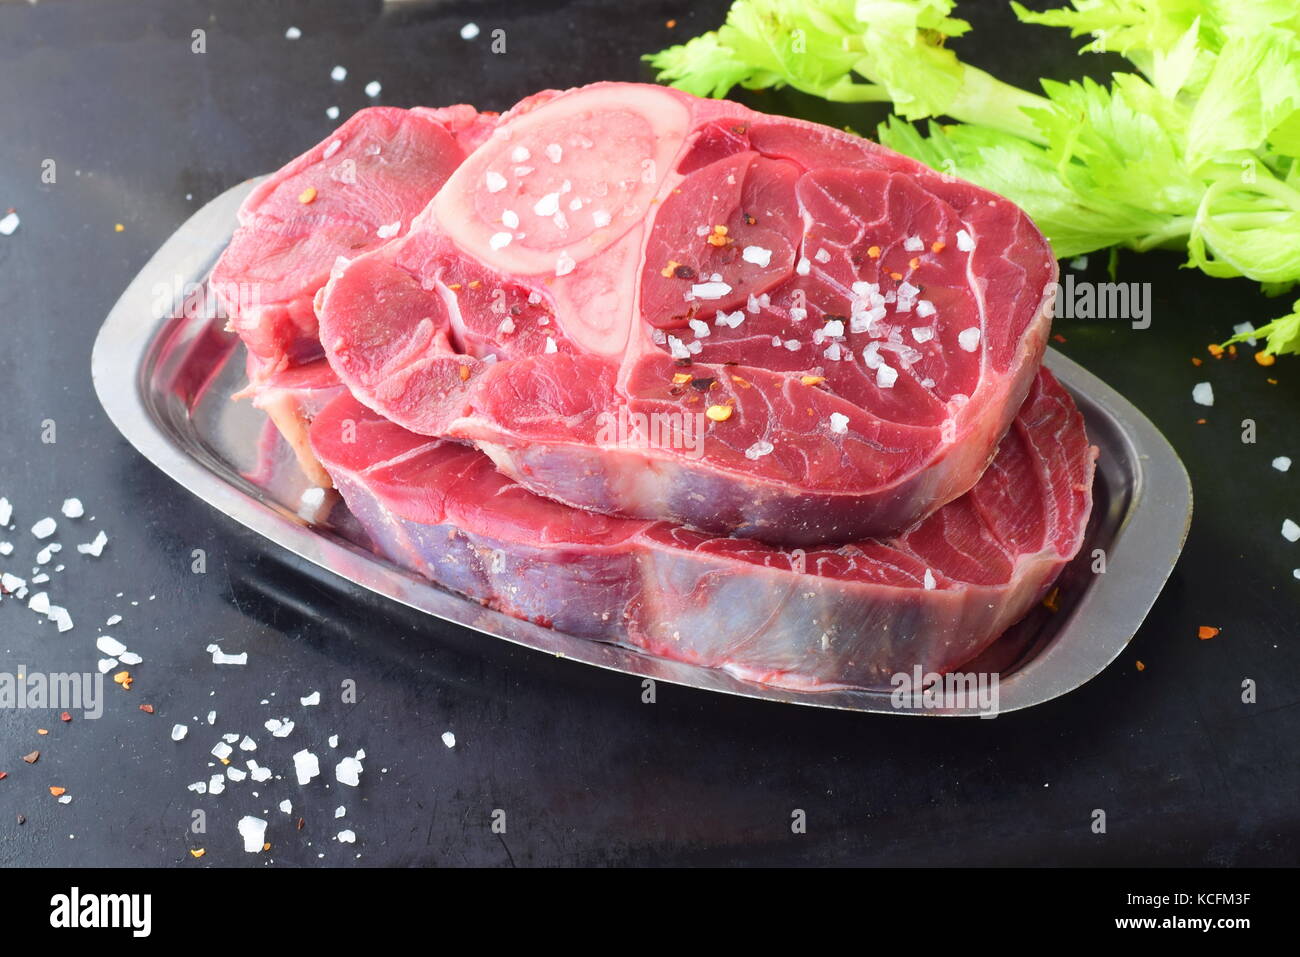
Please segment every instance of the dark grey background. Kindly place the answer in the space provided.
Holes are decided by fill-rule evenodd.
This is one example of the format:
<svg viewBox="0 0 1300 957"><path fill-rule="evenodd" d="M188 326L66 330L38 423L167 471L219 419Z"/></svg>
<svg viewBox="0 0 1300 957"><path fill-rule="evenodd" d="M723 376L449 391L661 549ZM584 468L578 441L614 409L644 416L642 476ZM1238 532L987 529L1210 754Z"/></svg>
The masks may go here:
<svg viewBox="0 0 1300 957"><path fill-rule="evenodd" d="M1268 467L1274 454L1300 455L1300 364L1289 358L1266 372L1244 357L1194 368L1189 360L1239 322L1286 311L1249 284L1180 271L1175 254L1120 257L1121 279L1154 283L1154 326L1142 333L1117 323L1059 322L1060 348L1129 396L1179 448L1193 477L1198 509L1185 556L1132 648L1101 677L1062 700L989 722L830 714L661 686L657 705L641 704L638 681L545 657L428 620L304 567L187 494L129 448L98 409L88 373L91 342L103 315L153 251L200 204L248 176L271 170L328 134L327 105L349 113L365 104L364 83L381 80L383 104L473 103L497 110L542 87L649 77L638 56L721 22L724 2L342 3L279 4L44 0L0 4L0 209L17 208L23 225L0 243L0 489L16 506L15 554L0 567L30 574L30 524L76 494L97 521L61 522L66 564L50 591L78 623L64 636L10 599L0 602L0 671L93 670L95 631L115 611L126 619L110 631L146 657L131 692L109 686L106 716L64 724L48 713L0 712L0 864L184 865L355 864L520 864L853 862L883 864L1294 864L1300 843L1295 744L1300 735L1296 614L1300 549L1277 534L1283 517L1300 518L1295 476ZM1106 66L1059 31L1016 26L1001 3L964 4L977 29L958 45L965 57L1019 83ZM259 759L288 778L199 798L185 786L209 775L207 751L223 731L253 734ZM796 96L764 94L750 103L872 128L872 113L825 110ZM270 854L244 855L234 823L247 812L269 818ZM332 763L361 746L369 753L358 791L333 784ZM293 782L289 755L305 746L321 755L326 774L305 789ZM211 640L251 656L247 668L215 668L204 650ZM68 553L100 526L111 538L100 561ZM273 740L261 723L285 715L298 723L289 739ZM1204 378L1215 385L1215 408L1193 406L1191 386ZM193 808L208 812L208 834L187 833ZM208 574L190 574L191 549L207 550ZM491 809L507 810L507 835L488 831ZM488 52L491 29L506 29L508 53ZM1259 704L1241 704L1240 682L1258 681ZM1107 810L1109 833L1090 833L1092 809ZM1258 444L1241 444L1240 421L1258 422ZM790 833L792 809L808 812L808 834ZM318 709L299 708L297 698L316 689L326 698ZM337 691L351 677L361 701L344 706ZM207 53L191 54L191 30L206 29ZM41 184L40 162L57 161L57 183ZM357 831L355 848L331 840L343 825ZM44 419L57 422L57 443L39 441ZM174 721L191 725L186 742L168 740ZM48 786L66 786L74 802L56 805ZM484 30L474 43L458 35L471 19ZM1197 641L1199 624L1223 628L1213 641ZM341 86L328 77L336 62L350 70ZM275 809L285 796L296 806L292 820ZM459 740L451 752L438 739L449 728ZM37 747L43 756L30 767L19 756ZM218 711L215 729L192 717Z"/></svg>

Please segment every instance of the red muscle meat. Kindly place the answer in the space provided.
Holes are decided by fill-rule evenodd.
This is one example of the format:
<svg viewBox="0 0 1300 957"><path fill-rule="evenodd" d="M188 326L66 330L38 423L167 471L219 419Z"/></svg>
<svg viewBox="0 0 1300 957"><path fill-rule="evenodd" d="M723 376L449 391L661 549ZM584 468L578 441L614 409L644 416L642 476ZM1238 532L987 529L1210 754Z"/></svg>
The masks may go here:
<svg viewBox="0 0 1300 957"><path fill-rule="evenodd" d="M894 533L967 492L984 471L1032 383L1048 333L1056 265L1045 239L1011 202L840 131L650 85L599 84L531 99L508 114L456 170L406 234L338 268L318 300L320 339L331 365L360 402L413 432L473 443L506 475L538 494L587 511L667 522L794 547Z"/></svg>
<svg viewBox="0 0 1300 957"><path fill-rule="evenodd" d="M725 670L752 681L810 690L887 687L897 672L950 670L972 659L1037 602L1082 541L1090 509L1094 455L1073 400L1047 371L1040 371L985 475L970 491L897 537L801 549L719 537L662 522L623 519L575 509L534 494L495 469L486 455L464 444L422 436L392 424L344 393L317 416L311 428L311 443L344 498L380 550L395 563L504 612L580 636L627 644L661 656Z"/></svg>

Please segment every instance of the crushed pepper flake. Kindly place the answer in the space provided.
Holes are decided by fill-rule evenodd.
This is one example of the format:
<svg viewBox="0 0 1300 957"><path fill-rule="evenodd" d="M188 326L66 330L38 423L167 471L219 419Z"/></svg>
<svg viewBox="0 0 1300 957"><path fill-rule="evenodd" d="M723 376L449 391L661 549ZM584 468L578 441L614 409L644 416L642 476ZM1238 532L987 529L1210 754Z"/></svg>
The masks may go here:
<svg viewBox="0 0 1300 957"><path fill-rule="evenodd" d="M40 759L40 751L37 750L23 756L22 759L26 764L34 764Z"/></svg>
<svg viewBox="0 0 1300 957"><path fill-rule="evenodd" d="M874 259L878 259L881 254L881 248L876 245L868 247L867 253L868 257Z"/></svg>
<svg viewBox="0 0 1300 957"><path fill-rule="evenodd" d="M70 713L65 711L60 714L60 720L66 723L72 721L72 717Z"/></svg>
<svg viewBox="0 0 1300 957"><path fill-rule="evenodd" d="M1193 365L1198 367L1203 364L1203 360L1198 357L1192 357L1191 361Z"/></svg>
<svg viewBox="0 0 1300 957"><path fill-rule="evenodd" d="M467 381L470 376L470 368L466 365L461 365L459 368L459 376L462 381Z"/></svg>
<svg viewBox="0 0 1300 957"><path fill-rule="evenodd" d="M49 733L48 729L38 728L37 730L37 734L43 736L48 735Z"/></svg>
<svg viewBox="0 0 1300 957"><path fill-rule="evenodd" d="M122 686L124 690L130 690L132 684L134 680L129 671L124 670L114 674L113 678L114 682Z"/></svg>
<svg viewBox="0 0 1300 957"><path fill-rule="evenodd" d="M1223 355L1225 350L1217 344L1212 343L1207 346L1207 350L1211 356L1217 359L1221 358Z"/></svg>
<svg viewBox="0 0 1300 957"><path fill-rule="evenodd" d="M1139 672L1144 671L1146 667L1144 663L1140 660L1135 662L1136 668Z"/></svg>
<svg viewBox="0 0 1300 957"><path fill-rule="evenodd" d="M49 791L52 796L59 797L66 793L66 788L59 786L49 786Z"/></svg>
<svg viewBox="0 0 1300 957"><path fill-rule="evenodd" d="M808 386L814 386L825 381L825 376L809 375L803 375L800 380L801 384Z"/></svg>
<svg viewBox="0 0 1300 957"><path fill-rule="evenodd" d="M725 421L730 418L734 410L730 405L711 405L706 410L706 416L711 420L717 422Z"/></svg>
<svg viewBox="0 0 1300 957"><path fill-rule="evenodd" d="M908 264L909 268L913 270L917 269L920 263L919 257L914 257L910 259Z"/></svg>
<svg viewBox="0 0 1300 957"><path fill-rule="evenodd" d="M1213 638L1219 634L1221 629L1211 626L1202 625L1198 627L1197 633L1200 640L1208 640Z"/></svg>
<svg viewBox="0 0 1300 957"><path fill-rule="evenodd" d="M1067 342L1066 337L1058 333L1052 336L1052 339L1057 342L1062 344Z"/></svg>
<svg viewBox="0 0 1300 957"><path fill-rule="evenodd" d="M0 771L0 780L4 780L8 776L7 772L4 772Z"/></svg>
<svg viewBox="0 0 1300 957"><path fill-rule="evenodd" d="M940 239L931 244L931 248L932 252L937 253L941 252L946 247L946 243Z"/></svg>
<svg viewBox="0 0 1300 957"><path fill-rule="evenodd" d="M902 280L904 276L900 273L896 272L890 272L890 277L896 281Z"/></svg>
<svg viewBox="0 0 1300 957"><path fill-rule="evenodd" d="M123 224L117 223L114 227L115 232L119 233L123 232L125 228Z"/></svg>
<svg viewBox="0 0 1300 957"><path fill-rule="evenodd" d="M315 187L309 186L300 193L298 197L299 203L306 205L312 203L317 197L318 193Z"/></svg>
<svg viewBox="0 0 1300 957"><path fill-rule="evenodd" d="M143 703L139 705L139 710L145 713L150 714L155 714L155 709L151 704Z"/></svg>
<svg viewBox="0 0 1300 957"><path fill-rule="evenodd" d="M672 380L673 384L684 384L692 380L692 376L688 373L678 372L673 375Z"/></svg>
<svg viewBox="0 0 1300 957"><path fill-rule="evenodd" d="M1053 612L1059 611L1059 595L1060 591L1059 587L1053 587L1048 594L1042 601L1043 606Z"/></svg>
<svg viewBox="0 0 1300 957"><path fill-rule="evenodd" d="M1266 378L1266 382L1271 385L1278 385L1278 380L1271 378Z"/></svg>
<svg viewBox="0 0 1300 957"><path fill-rule="evenodd" d="M1254 353L1254 359L1257 364L1263 367L1268 367L1274 365L1276 360L1275 354L1260 352Z"/></svg>
<svg viewBox="0 0 1300 957"><path fill-rule="evenodd" d="M667 264L661 270L661 275L665 278L670 278L674 276L675 271L681 264L670 259Z"/></svg>
<svg viewBox="0 0 1300 957"><path fill-rule="evenodd" d="M197 859L201 858L205 855L206 851L204 848L200 848L196 849L191 849L189 853L190 853L193 858Z"/></svg>

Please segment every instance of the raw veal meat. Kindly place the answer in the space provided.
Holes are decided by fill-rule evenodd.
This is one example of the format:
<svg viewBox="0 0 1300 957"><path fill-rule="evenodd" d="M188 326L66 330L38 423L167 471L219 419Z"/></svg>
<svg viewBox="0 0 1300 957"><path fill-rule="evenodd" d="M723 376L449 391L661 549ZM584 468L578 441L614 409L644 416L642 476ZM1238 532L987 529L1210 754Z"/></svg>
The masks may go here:
<svg viewBox="0 0 1300 957"><path fill-rule="evenodd" d="M539 494L586 510L670 522L787 545L806 545L895 532L967 491L978 480L1029 387L1045 346L1056 266L1047 242L1011 202L841 131L651 85L599 84L531 100L507 114L488 138L455 172L405 236L338 269L317 302L322 343L335 370L362 403L414 432L474 442L504 472Z"/></svg>
<svg viewBox="0 0 1300 957"><path fill-rule="evenodd" d="M971 659L1032 607L1081 544L1090 508L1094 457L1077 409L1050 373L1042 370L984 476L972 490L897 538L804 549L784 549L735 538L720 538L665 523L621 519L571 508L533 494L497 471L487 457L469 446L417 435L387 421L345 394L326 407L311 427L311 442L350 509L391 561L509 614L580 636L629 644L660 656L721 668L750 680L795 688L885 687L896 672L945 672Z"/></svg>
<svg viewBox="0 0 1300 957"><path fill-rule="evenodd" d="M469 151L487 136L498 117L460 105L435 110L377 107L360 110L323 141L260 183L241 205L238 230L213 271L210 284L230 319L230 325L261 360L259 370L268 375L321 355L312 301L339 257L352 257L376 248L404 232Z"/></svg>

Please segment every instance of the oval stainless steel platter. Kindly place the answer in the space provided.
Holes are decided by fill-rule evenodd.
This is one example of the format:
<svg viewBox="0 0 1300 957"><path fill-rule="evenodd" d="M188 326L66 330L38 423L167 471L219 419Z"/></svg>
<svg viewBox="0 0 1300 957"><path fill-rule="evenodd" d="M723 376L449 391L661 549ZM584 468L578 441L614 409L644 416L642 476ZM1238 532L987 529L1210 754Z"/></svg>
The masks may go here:
<svg viewBox="0 0 1300 957"><path fill-rule="evenodd" d="M242 346L207 305L205 279L236 226L236 210L255 180L230 189L196 212L158 251L123 294L99 330L92 356L93 382L102 406L126 439L160 469L215 508L304 559L386 597L455 624L554 655L632 675L751 698L854 711L955 716L989 715L983 707L897 706L889 693L860 691L802 692L756 685L716 670L652 657L633 649L580 639L501 614L435 586L376 557L364 547L364 537L336 497L310 514L302 514L299 501L308 484L286 455L281 468L266 468L263 413L230 398L244 384ZM998 674L998 713L1034 706L1078 688L1114 661L1137 630L1174 567L1190 523L1192 500L1188 474L1171 446L1146 417L1106 384L1050 348L1045 362L1076 398L1100 454L1094 488L1094 510L1081 554L1061 574L1056 610L1039 607L962 671ZM1092 572L1096 549L1104 552L1105 574Z"/></svg>

